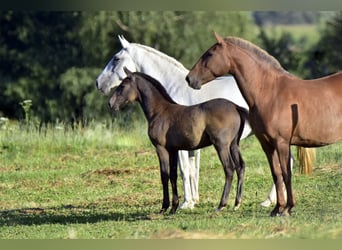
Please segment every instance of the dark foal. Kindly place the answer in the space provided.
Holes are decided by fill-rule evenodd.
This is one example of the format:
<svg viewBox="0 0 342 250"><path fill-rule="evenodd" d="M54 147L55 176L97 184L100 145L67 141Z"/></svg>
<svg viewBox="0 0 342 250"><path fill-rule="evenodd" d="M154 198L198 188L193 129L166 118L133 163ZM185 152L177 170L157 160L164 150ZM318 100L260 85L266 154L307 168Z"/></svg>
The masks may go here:
<svg viewBox="0 0 342 250"><path fill-rule="evenodd" d="M242 189L245 166L239 150L239 140L244 127L247 114L246 110L237 106L229 101L224 99L215 99L197 105L189 106L178 105L170 98L165 90L159 82L146 74L135 72L134 74L125 68L125 72L127 76L117 88L110 99L109 104L112 109L119 110L121 106L134 101L139 101L148 122L148 134L151 141L155 147L159 159L161 178L163 189L163 201L160 213L164 213L170 206L168 184L169 178L171 183L173 197L172 202L171 214L175 213L179 204L179 200L176 183L177 183L177 170L178 150L193 150L205 147L210 145L214 145L223 166L225 174L225 180L224 189L218 209L219 210L226 206L232 182L234 170L236 170L238 178L238 183L235 204L236 209L240 205L242 196Z"/></svg>

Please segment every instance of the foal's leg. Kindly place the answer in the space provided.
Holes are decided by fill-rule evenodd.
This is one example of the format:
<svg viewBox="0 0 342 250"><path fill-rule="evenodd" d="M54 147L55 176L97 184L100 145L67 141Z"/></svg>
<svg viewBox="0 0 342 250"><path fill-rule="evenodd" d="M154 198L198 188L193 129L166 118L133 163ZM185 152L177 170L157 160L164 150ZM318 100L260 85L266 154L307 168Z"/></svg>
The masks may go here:
<svg viewBox="0 0 342 250"><path fill-rule="evenodd" d="M225 182L224 189L222 195L221 200L217 209L217 211L221 211L223 208L227 206L227 202L229 195L232 182L234 169L233 164L228 147L220 147L215 145L215 147L219 156L221 163L222 163L225 175Z"/></svg>
<svg viewBox="0 0 342 250"><path fill-rule="evenodd" d="M172 190L172 207L170 213L173 214L175 213L178 207L179 203L178 193L177 188L177 160L178 158L177 151L173 152L169 152L170 173L170 179Z"/></svg>
<svg viewBox="0 0 342 250"><path fill-rule="evenodd" d="M291 211L291 210L295 205L295 199L293 193L291 179L292 175L291 171L290 154L290 144L283 140L279 140L277 143L277 152L278 152L282 175L286 189L287 195L287 201L286 205L281 213L281 215L285 215L286 216L290 215Z"/></svg>
<svg viewBox="0 0 342 250"><path fill-rule="evenodd" d="M236 169L237 177L237 184L236 197L235 201L234 210L236 210L240 207L242 200L243 187L245 168L245 164L239 150L239 146L236 144L233 146L231 146L231 153L234 160L234 164Z"/></svg>
<svg viewBox="0 0 342 250"><path fill-rule="evenodd" d="M169 179L169 154L167 150L163 147L162 146L158 146L157 145L156 150L158 156L160 167L161 180L163 188L163 199L162 208L160 211L161 214L165 213L169 206L170 206L169 195L168 185Z"/></svg>
<svg viewBox="0 0 342 250"><path fill-rule="evenodd" d="M180 150L178 153L178 157L180 172L182 179L183 183L184 197L184 202L181 204L180 209L184 209L188 208L192 209L194 207L192 191L191 189L190 166L191 162L189 160L189 153L188 151Z"/></svg>

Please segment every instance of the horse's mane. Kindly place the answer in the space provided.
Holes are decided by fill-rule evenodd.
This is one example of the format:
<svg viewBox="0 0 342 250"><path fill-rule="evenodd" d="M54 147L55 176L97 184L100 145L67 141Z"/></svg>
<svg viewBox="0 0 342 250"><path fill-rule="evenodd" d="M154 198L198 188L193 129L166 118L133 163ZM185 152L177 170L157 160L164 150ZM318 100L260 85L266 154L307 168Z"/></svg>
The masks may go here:
<svg viewBox="0 0 342 250"><path fill-rule="evenodd" d="M189 71L181 63L174 58L163 53L151 47L144 45L136 43L131 43L131 45L133 45L137 47L147 51L160 57L174 65L178 68L182 70L184 70Z"/></svg>
<svg viewBox="0 0 342 250"><path fill-rule="evenodd" d="M174 104L177 104L169 95L163 86L162 86L160 82L154 78L146 74L139 72L137 72L133 73L141 77L154 86L167 101Z"/></svg>
<svg viewBox="0 0 342 250"><path fill-rule="evenodd" d="M287 72L281 65L277 59L272 56L264 50L252 43L246 40L236 37L228 37L224 38L224 40L229 43L233 44L243 49L247 50L251 52L255 55L261 60L265 61L271 65L275 68L281 71Z"/></svg>

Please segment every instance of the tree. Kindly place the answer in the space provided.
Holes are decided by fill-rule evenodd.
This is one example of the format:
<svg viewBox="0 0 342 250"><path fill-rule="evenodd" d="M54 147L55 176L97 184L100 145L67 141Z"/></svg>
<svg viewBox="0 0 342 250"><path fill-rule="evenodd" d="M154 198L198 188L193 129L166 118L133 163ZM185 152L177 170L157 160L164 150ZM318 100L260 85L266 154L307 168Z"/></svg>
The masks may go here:
<svg viewBox="0 0 342 250"><path fill-rule="evenodd" d="M342 66L342 46L341 48L342 40L342 12L338 12L332 19L327 21L321 33L322 33L321 37L318 42L309 52L309 58L307 62L307 66L309 67L310 75L313 79L314 78L330 74L341 70Z"/></svg>
<svg viewBox="0 0 342 250"><path fill-rule="evenodd" d="M0 27L1 25L0 38L1 45L0 52L0 84L3 91L1 98L2 111L9 117L16 117L20 116L20 109L18 109L18 103L25 99L31 99L35 113L44 119L48 120L58 113L58 109L51 110L52 107L57 107L57 101L60 97L61 93L59 87L56 83L60 73L64 71L71 65L76 64L79 52L77 49L79 46L73 38L75 24L79 21L79 17L78 13L70 12L15 12L9 11L0 14Z"/></svg>
<svg viewBox="0 0 342 250"><path fill-rule="evenodd" d="M19 104L26 99L32 100L31 115L44 122L52 122L56 120L81 122L85 124L88 119L92 119L109 116L107 105L108 98L100 94L95 87L95 80L114 53L122 49L116 35L123 34L130 41L148 45L167 53L183 63L189 68L208 46L215 42L212 34L214 29L224 35L237 35L249 39L253 38L255 31L250 15L246 12L201 12L157 11L143 12L139 11L119 12L108 11L90 12L79 12L7 11L0 13L0 86L0 112L4 115L11 118L23 118L23 111Z"/></svg>
<svg viewBox="0 0 342 250"><path fill-rule="evenodd" d="M214 12L210 11L206 12L202 11L187 12L181 11L152 11L148 12L134 11L129 12L117 12L117 18L115 21L118 26L117 32L123 34L129 41L148 45L176 58L187 67L191 67L194 63L205 50L215 42L213 35L213 31L217 31L224 36L240 36L252 40L254 39L257 31L254 25L249 12Z"/></svg>
<svg viewBox="0 0 342 250"><path fill-rule="evenodd" d="M300 64L300 56L298 51L301 51L301 45L295 41L292 35L288 32L283 32L278 35L272 34L274 35L269 35L265 32L264 28L260 28L259 39L260 39L261 47L267 51L270 55L274 56L285 69L295 74L301 74L297 71Z"/></svg>

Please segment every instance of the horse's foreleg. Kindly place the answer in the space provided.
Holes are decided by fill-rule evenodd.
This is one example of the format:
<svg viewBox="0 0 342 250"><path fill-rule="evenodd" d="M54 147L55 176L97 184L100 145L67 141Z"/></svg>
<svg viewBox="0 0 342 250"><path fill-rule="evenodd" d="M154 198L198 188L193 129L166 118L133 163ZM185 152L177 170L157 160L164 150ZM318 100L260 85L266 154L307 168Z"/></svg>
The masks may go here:
<svg viewBox="0 0 342 250"><path fill-rule="evenodd" d="M184 209L188 208L192 209L194 207L191 187L190 180L190 168L189 155L188 151L184 151L182 150L178 152L178 157L180 172L183 183L184 198L184 202L181 204L180 209Z"/></svg>
<svg viewBox="0 0 342 250"><path fill-rule="evenodd" d="M264 207L268 207L272 205L272 204L276 204L277 201L277 197L275 184L272 184L271 188L267 197L260 205ZM291 153L291 162L290 160L291 168L291 172L293 168L293 157ZM285 184L283 184L283 189L284 195L286 198L287 194L286 191Z"/></svg>
<svg viewBox="0 0 342 250"><path fill-rule="evenodd" d="M177 188L177 160L178 156L177 155L177 151L175 152L170 152L169 156L170 170L170 178L172 190L172 207L170 213L173 214L175 213L178 207L179 203L178 193Z"/></svg>
<svg viewBox="0 0 342 250"><path fill-rule="evenodd" d="M259 141L260 142L264 152L265 152L271 171L274 184L275 184L277 196L277 202L275 207L271 212L271 216L278 216L285 206L284 194L282 191L283 180L281 167L280 166L279 158L277 153L275 147L262 137L258 137Z"/></svg>
<svg viewBox="0 0 342 250"><path fill-rule="evenodd" d="M277 145L277 149L283 178L286 190L287 196L287 200L286 205L281 213L281 214L286 216L290 215L291 211L291 210L295 205L295 199L293 193L291 180L292 174L291 172L290 147L289 143L283 142L279 142Z"/></svg>
<svg viewBox="0 0 342 250"><path fill-rule="evenodd" d="M169 195L168 185L169 179L169 154L167 150L163 147L162 146L158 146L157 145L156 150L158 157L160 166L160 170L161 180L163 188L163 199L162 208L160 211L161 214L165 213L169 206L170 206Z"/></svg>

